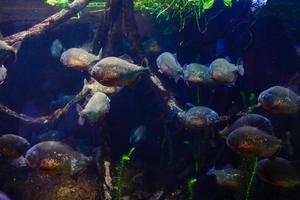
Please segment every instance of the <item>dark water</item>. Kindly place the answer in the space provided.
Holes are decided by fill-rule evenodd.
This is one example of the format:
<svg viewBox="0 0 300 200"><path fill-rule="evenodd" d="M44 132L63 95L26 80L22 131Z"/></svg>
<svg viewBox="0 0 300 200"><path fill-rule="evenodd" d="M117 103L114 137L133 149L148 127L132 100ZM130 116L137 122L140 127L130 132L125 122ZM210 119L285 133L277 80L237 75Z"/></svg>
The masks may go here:
<svg viewBox="0 0 300 200"><path fill-rule="evenodd" d="M248 188L238 191L231 190L217 183L215 177L206 175L207 171L213 167L221 169L228 164L235 168L246 168L251 174L253 167L253 159L248 162L229 148L224 140L217 137L210 138L205 130L189 130L175 117L173 112L167 109L164 100L145 76L132 88L126 87L115 96L111 97L110 111L102 123L95 124L87 123L83 126L78 125L78 115L75 105L61 118L51 125L30 124L1 112L0 117L0 135L11 133L24 137L33 145L38 143L37 137L49 130L59 130L67 136L62 141L75 146L76 151L92 156L95 148L107 143L109 151L101 158L100 162L108 157L112 164L113 184L116 184L121 156L133 146L129 144L129 138L137 126L144 125L147 129L147 135L143 144L137 147L125 171L123 199L153 199L155 192L164 191L159 199L211 199L218 200L225 199L300 200L299 186L288 188L278 187L262 181L256 174L248 197L246 197ZM296 51L300 42L300 18L292 18L288 13L286 2L268 0L283 6L280 14L268 9L269 14L256 16L255 20L249 21L249 4L237 6L226 10L209 21L206 32L200 33L197 29L195 20L186 23L184 29L168 35L162 34L155 24L155 18L135 14L141 42L151 38L158 42L162 51L146 54L151 67L183 109L186 102L211 108L221 116L228 116L243 110L251 105L249 98L252 92L257 98L260 92L275 85L300 87L300 58ZM80 23L73 23L64 24L40 36L24 40L18 53L16 61L8 60L4 64L8 71L7 79L0 87L0 102L14 111L35 117L51 114L55 109L49 107L50 102L63 95L75 95L83 88L83 80L91 78L88 72L71 69L63 66L58 57L52 56L50 49L53 41L58 38L67 50L93 40L97 24L84 22ZM98 173L95 166L89 167L79 179L55 177L46 178L28 167L14 169L8 161L2 160L0 164L0 189L13 199L101 199L103 171ZM232 87L220 85L215 88L213 94L210 89L186 85L182 79L177 83L167 76L157 73L156 58L164 51L176 53L178 60L182 65L196 62L209 65L216 57L216 45L219 38L224 39L227 55L235 62L242 56L246 75L238 77L236 84ZM275 155L294 161L299 161L300 123L299 112L292 114L273 114L261 108L254 111L268 118L272 123L276 137L285 140L286 132L290 132L293 152L289 153L285 146ZM18 23L12 19L11 23L0 23L0 30L4 37L26 29L34 25ZM238 118L234 117L228 121L217 124L214 128L215 134ZM124 41L115 56L131 53ZM69 185L78 186L73 192L59 193L60 189ZM193 178L197 179L192 196L188 188L188 181ZM171 194L177 192L181 194L172 198ZM130 180L136 176L137 182ZM13 5L6 3L5 8ZM37 194L30 197L30 192ZM84 99L78 104L84 104ZM90 181L94 184L84 184ZM48 193L58 194L52 196ZM94 191L98 195L92 195Z"/></svg>

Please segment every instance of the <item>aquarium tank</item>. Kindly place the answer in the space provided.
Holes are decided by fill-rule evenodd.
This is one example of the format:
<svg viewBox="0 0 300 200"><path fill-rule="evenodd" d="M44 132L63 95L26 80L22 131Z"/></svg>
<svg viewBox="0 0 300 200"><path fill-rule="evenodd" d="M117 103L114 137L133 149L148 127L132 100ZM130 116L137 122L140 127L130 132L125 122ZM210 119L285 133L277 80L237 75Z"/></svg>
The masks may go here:
<svg viewBox="0 0 300 200"><path fill-rule="evenodd" d="M300 200L300 101L300 0L25 0L0 0L0 200Z"/></svg>

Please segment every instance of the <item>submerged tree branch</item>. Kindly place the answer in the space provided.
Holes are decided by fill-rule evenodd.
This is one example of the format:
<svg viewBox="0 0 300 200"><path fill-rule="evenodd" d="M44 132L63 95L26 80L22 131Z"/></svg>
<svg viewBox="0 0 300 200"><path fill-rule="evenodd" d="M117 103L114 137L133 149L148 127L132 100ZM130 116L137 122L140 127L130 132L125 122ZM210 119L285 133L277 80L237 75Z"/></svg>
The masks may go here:
<svg viewBox="0 0 300 200"><path fill-rule="evenodd" d="M55 27L58 26L77 14L80 11L86 7L87 5L91 0L75 0L69 7L58 12L49 17L40 23L32 27L25 31L20 32L4 38L3 40L7 43L11 45L17 41L23 41L29 38L32 38L38 36Z"/></svg>
<svg viewBox="0 0 300 200"><path fill-rule="evenodd" d="M0 105L0 112L6 113L6 114L10 116L21 120L31 124L40 124L45 125L53 123L59 119L66 113L67 113L72 106L84 98L88 95L90 90L84 87L75 97L62 108L58 109L51 114L46 116L38 117L37 118L31 117L22 113L18 113L5 106L1 104Z"/></svg>

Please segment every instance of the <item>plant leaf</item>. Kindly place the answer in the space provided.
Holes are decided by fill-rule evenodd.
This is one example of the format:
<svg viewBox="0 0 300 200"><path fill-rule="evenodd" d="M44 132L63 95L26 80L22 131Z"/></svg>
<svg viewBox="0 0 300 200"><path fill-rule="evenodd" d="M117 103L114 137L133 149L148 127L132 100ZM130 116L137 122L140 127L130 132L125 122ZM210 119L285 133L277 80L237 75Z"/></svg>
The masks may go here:
<svg viewBox="0 0 300 200"><path fill-rule="evenodd" d="M228 7L232 7L232 3L233 5L232 0L223 0L225 6Z"/></svg>
<svg viewBox="0 0 300 200"><path fill-rule="evenodd" d="M215 1L216 0L205 0L203 5L203 9L205 10L210 9L213 5Z"/></svg>

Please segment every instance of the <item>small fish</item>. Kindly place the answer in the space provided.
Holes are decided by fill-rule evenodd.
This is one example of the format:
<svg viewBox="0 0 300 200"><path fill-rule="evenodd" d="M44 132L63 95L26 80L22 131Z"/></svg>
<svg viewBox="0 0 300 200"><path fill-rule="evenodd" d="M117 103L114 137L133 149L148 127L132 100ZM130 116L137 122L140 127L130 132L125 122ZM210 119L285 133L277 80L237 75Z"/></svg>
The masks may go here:
<svg viewBox="0 0 300 200"><path fill-rule="evenodd" d="M25 157L29 166L34 169L38 171L43 172L50 175L68 175L73 176L84 171L92 163L92 159L81 154L75 151L70 147L62 142L54 141L45 141L47 142L42 142L35 145L28 150Z"/></svg>
<svg viewBox="0 0 300 200"><path fill-rule="evenodd" d="M68 136L69 135L64 132L59 130L49 130L45 132L36 137L36 138L38 142L47 141L60 141L66 139Z"/></svg>
<svg viewBox="0 0 300 200"><path fill-rule="evenodd" d="M174 78L175 82L177 83L179 79L183 76L183 69L177 59L176 54L172 54L168 52L164 52L159 56L158 57L156 61L157 67L159 68L159 72L168 76Z"/></svg>
<svg viewBox="0 0 300 200"><path fill-rule="evenodd" d="M81 108L78 103L77 106L77 111L79 115L78 124L80 125L84 125L86 119L91 123L96 123L102 120L108 114L110 107L110 100L107 96L107 95L101 92L96 92L88 101L84 108Z"/></svg>
<svg viewBox="0 0 300 200"><path fill-rule="evenodd" d="M68 67L80 70L88 70L92 67L100 60L101 56L101 50L98 56L92 54L81 48L71 48L67 50L62 53L60 60L62 64Z"/></svg>
<svg viewBox="0 0 300 200"><path fill-rule="evenodd" d="M154 54L159 53L163 50L162 49L159 44L158 41L155 40L151 38L147 40L142 43L143 48L146 54Z"/></svg>
<svg viewBox="0 0 300 200"><path fill-rule="evenodd" d="M211 78L217 82L231 86L235 84L238 75L239 73L242 77L244 74L244 69L242 64L235 65L227 61L226 59L222 58L217 58L210 64L209 68L209 72L211 76Z"/></svg>
<svg viewBox="0 0 300 200"><path fill-rule="evenodd" d="M92 69L91 72L92 77L96 80L101 84L110 87L121 87L131 85L135 82L138 81L142 73L149 72L149 69L131 63L123 59L116 57L106 57L98 62Z"/></svg>
<svg viewBox="0 0 300 200"><path fill-rule="evenodd" d="M218 114L210 108L201 106L195 106L186 111L179 111L177 114L178 117L186 126L187 127L191 129L201 129L212 125L217 121L220 119Z"/></svg>
<svg viewBox="0 0 300 200"><path fill-rule="evenodd" d="M189 85L201 86L210 88L215 86L216 84L216 83L211 77L208 71L208 67L205 67L207 66L196 63L192 63L188 65L187 65L184 67L183 78L185 82Z"/></svg>
<svg viewBox="0 0 300 200"><path fill-rule="evenodd" d="M10 200L10 199L7 195L2 192L0 192L0 200Z"/></svg>
<svg viewBox="0 0 300 200"><path fill-rule="evenodd" d="M227 138L226 142L228 147L232 149L235 152L244 157L257 157L255 156L264 157L270 157L279 152L283 144L282 140L281 140L274 136L270 135L263 131L257 128L249 126L245 126L238 128L231 132Z"/></svg>
<svg viewBox="0 0 300 200"><path fill-rule="evenodd" d="M65 50L65 49L62 44L60 40L59 39L55 39L52 43L52 44L50 48L51 55L54 57L60 57Z"/></svg>
<svg viewBox="0 0 300 200"><path fill-rule="evenodd" d="M142 126L138 126L131 135L129 139L129 144L133 146L137 146L140 145L145 141L147 133L147 130L145 126L141 125Z"/></svg>
<svg viewBox="0 0 300 200"><path fill-rule="evenodd" d="M0 137L0 157L1 157L7 160L12 160L16 159L25 154L27 150L30 146L30 144L25 138L12 134L6 134L1 136Z"/></svg>
<svg viewBox="0 0 300 200"><path fill-rule="evenodd" d="M0 65L0 85L3 84L6 78L7 74L7 70L4 66L3 64L1 67Z"/></svg>
<svg viewBox="0 0 300 200"><path fill-rule="evenodd" d="M300 107L300 96L299 96L291 90L287 88L280 86L274 86L260 93L259 98L258 96L258 101L262 106L263 108L271 113L278 114L291 114L296 113L299 111Z"/></svg>
<svg viewBox="0 0 300 200"><path fill-rule="evenodd" d="M208 177L210 175L215 175L216 177L217 184L228 188L236 191L240 191L246 187L249 175L250 174L246 171L243 171L238 169L230 168L226 168L226 167L223 169L217 169L213 168L208 171L207 173Z"/></svg>
<svg viewBox="0 0 300 200"><path fill-rule="evenodd" d="M238 128L245 126L250 126L255 127L269 134L273 135L273 127L271 121L267 118L261 115L257 114L249 114L245 115L236 120L232 125L226 127L221 131L220 132L220 136L225 137L226 137L233 131Z"/></svg>
<svg viewBox="0 0 300 200"><path fill-rule="evenodd" d="M96 93L96 92L100 92L105 93L108 97L114 96L124 88L122 87L108 87L101 84L93 78L90 78L92 79L88 82L85 78L84 81L84 87L90 90L90 92L92 95Z"/></svg>
<svg viewBox="0 0 300 200"><path fill-rule="evenodd" d="M20 49L21 45L21 43L20 41L16 42L12 45L11 46L9 45L5 42L0 40L0 66L2 66L7 59L11 58L16 59L17 54L19 49Z"/></svg>
<svg viewBox="0 0 300 200"><path fill-rule="evenodd" d="M299 169L300 171L299 161L290 161L280 157L276 157L275 159L265 159L261 160L257 163L256 170L258 176L262 181L266 182L275 186L287 188L294 187L300 184L300 174Z"/></svg>
<svg viewBox="0 0 300 200"><path fill-rule="evenodd" d="M51 109L55 109L60 108L64 106L76 96L73 95L63 95L57 98L57 99L50 102L49 107Z"/></svg>

